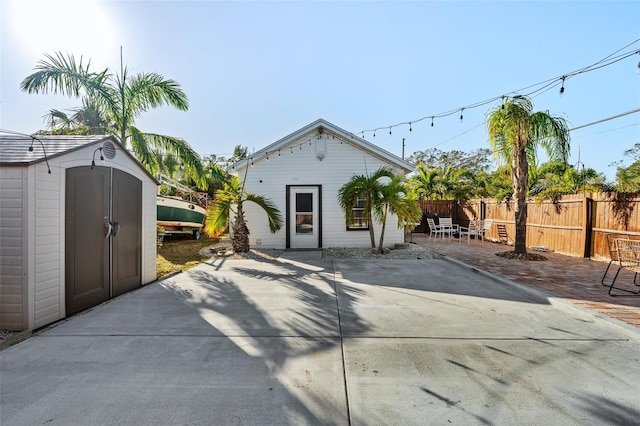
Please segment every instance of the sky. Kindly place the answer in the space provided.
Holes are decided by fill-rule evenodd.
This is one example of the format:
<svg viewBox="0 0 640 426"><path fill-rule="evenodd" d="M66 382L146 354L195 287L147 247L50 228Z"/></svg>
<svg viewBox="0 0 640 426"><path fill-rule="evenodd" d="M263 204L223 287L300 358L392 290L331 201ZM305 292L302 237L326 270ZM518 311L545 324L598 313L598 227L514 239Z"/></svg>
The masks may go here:
<svg viewBox="0 0 640 426"><path fill-rule="evenodd" d="M486 114L501 103L497 100L472 109L472 105L506 95L526 94L543 86L534 85L551 79L551 87L532 95L534 109L565 117L571 129L640 108L640 53L605 67L565 79L563 96L559 95L560 77L606 58L640 50L640 1L505 1L495 2L483 1L288 1L134 1L0 0L1 37L0 76L0 129L30 134L45 128L43 117L50 109L68 110L81 105L79 100L51 94L27 94L20 91L20 84L46 53L63 52L91 61L91 70L120 72L120 50L130 73L156 72L181 84L189 99L190 109L185 112L167 106L143 113L135 123L142 131L184 138L200 155L230 156L237 144L256 151L321 118L362 137L362 131L379 128L378 132L364 132L365 139L401 157L404 137L405 155L431 148L468 151L489 147L486 125ZM617 161L627 165L633 160L623 153L640 141L640 112L571 131L571 164L593 168L614 179ZM430 119L453 110L450 116Z"/></svg>

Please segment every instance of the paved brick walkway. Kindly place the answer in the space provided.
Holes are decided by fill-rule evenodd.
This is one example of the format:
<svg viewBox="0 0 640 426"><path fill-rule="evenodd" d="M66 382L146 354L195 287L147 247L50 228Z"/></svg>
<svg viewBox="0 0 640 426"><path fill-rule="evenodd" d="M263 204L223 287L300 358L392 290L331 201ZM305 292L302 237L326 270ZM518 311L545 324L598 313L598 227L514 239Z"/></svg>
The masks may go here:
<svg viewBox="0 0 640 426"><path fill-rule="evenodd" d="M606 268L607 263L553 253L541 253L549 260L536 262L528 261L510 260L495 255L495 253L513 250L511 246L486 241L483 243L473 240L468 245L466 241L439 239L430 242L428 235L414 233L411 238L413 242L432 249L436 252L477 268L509 279L513 281L545 292L553 296L566 299L577 305L592 309L607 316L640 328L640 296L628 296L612 297L608 295L608 288L602 286L600 280ZM629 289L638 290L633 284L633 274L622 270L616 284L627 283ZM609 283L617 269L613 264L607 277Z"/></svg>

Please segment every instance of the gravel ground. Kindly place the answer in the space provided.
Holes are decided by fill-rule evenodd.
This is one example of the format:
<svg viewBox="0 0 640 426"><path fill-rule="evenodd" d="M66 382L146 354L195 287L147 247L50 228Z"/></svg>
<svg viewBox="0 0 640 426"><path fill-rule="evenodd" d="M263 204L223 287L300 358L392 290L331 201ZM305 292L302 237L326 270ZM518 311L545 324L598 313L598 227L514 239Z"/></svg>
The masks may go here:
<svg viewBox="0 0 640 426"><path fill-rule="evenodd" d="M351 248L335 247L322 249L324 259L429 259L440 258L440 255L427 248L414 244L409 244L408 248L398 249L386 249L383 254L376 253L369 248ZM209 257L233 259L263 259L272 260L277 258L285 251L281 249L252 249L247 253L233 253L230 242L224 242L211 246L201 249L200 254L205 257Z"/></svg>

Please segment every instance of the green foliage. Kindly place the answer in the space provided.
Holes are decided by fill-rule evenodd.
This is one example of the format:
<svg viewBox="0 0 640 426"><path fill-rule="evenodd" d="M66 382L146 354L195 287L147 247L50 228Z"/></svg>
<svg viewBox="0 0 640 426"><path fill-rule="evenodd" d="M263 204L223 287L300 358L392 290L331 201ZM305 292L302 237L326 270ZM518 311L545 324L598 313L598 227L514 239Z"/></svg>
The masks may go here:
<svg viewBox="0 0 640 426"><path fill-rule="evenodd" d="M265 197L245 191L243 182L239 177L226 175L222 181L222 188L216 192L215 198L209 207L205 224L205 231L210 237L218 236L226 230L233 216L233 227L232 244L236 252L244 252L249 250L248 239L248 231L243 211L243 203L251 202L261 207L267 216L270 231L274 233L281 229L283 225L282 215L275 204Z"/></svg>
<svg viewBox="0 0 640 426"><path fill-rule="evenodd" d="M514 252L519 253L526 253L526 222L527 210L526 199L529 181L529 164L536 164L536 154L539 147L543 148L552 160L558 160L566 164L569 153L569 142L570 138L568 125L562 117L551 116L548 112L532 112L533 104L527 97L517 96L511 99L506 99L503 104L490 111L487 121L490 144L497 159L502 160L511 165L511 172L515 205L515 226L516 230Z"/></svg>
<svg viewBox="0 0 640 426"><path fill-rule="evenodd" d="M557 199L563 195L574 194L582 192L596 192L606 189L606 178L591 168L584 168L579 170L572 166L560 161L552 161L542 165L537 168L535 166L530 168L531 172L529 176L529 195L534 196L539 200L552 199Z"/></svg>
<svg viewBox="0 0 640 426"><path fill-rule="evenodd" d="M409 184L412 195L419 199L453 199L464 200L476 196L477 192L477 183L476 176L472 170L468 169L456 169L450 166L445 169L435 168L429 168L423 164L419 164L416 169L416 173L410 179Z"/></svg>
<svg viewBox="0 0 640 426"><path fill-rule="evenodd" d="M410 190L403 176L397 175L389 167L381 167L370 175L355 175L338 190L338 202L345 216L347 225L352 225L356 221L352 210L359 198L364 197L365 201L363 214L367 218L372 249L376 248L375 236L373 222L374 217L382 226L380 241L377 250L382 251L387 218L389 212L398 216L398 227L402 227L407 222L418 222L421 217L421 212L417 203L410 195Z"/></svg>
<svg viewBox="0 0 640 426"><path fill-rule="evenodd" d="M616 178L616 190L620 192L640 192L640 143L635 143L634 147L625 151L625 156L631 157L633 159L633 163L625 167L621 165L617 167Z"/></svg>
<svg viewBox="0 0 640 426"><path fill-rule="evenodd" d="M199 157L186 141L180 138L143 132L135 127L135 121L143 112L166 105L185 112L188 108L187 96L177 82L167 79L156 73L141 73L129 76L127 68L121 66L120 74L112 75L108 68L97 72L91 70L90 61L84 63L82 56L78 62L73 55L63 55L60 51L53 55L45 54L45 59L38 61L34 71L21 82L21 89L28 93L57 93L82 100L82 107L75 110L72 116L57 110L51 110L45 118L52 132L56 134L115 134L124 145L130 147L140 162L153 174L163 171L164 162L159 159L170 154L174 155L179 159L185 175L190 177L201 188L206 187L206 181L203 177L203 168Z"/></svg>
<svg viewBox="0 0 640 426"><path fill-rule="evenodd" d="M444 170L451 168L455 170L460 169L466 169L475 174L482 172L488 172L492 166L491 158L492 154L491 150L486 148L481 148L468 152L456 150L448 151L442 151L436 148L431 148L426 150L415 152L406 160L417 165L422 164L429 169L439 169Z"/></svg>

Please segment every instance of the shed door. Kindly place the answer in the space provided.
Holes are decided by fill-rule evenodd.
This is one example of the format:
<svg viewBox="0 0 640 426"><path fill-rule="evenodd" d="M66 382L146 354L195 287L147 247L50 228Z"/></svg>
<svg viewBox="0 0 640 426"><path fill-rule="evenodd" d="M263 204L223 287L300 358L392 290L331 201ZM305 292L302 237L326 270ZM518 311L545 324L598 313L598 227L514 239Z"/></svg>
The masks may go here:
<svg viewBox="0 0 640 426"><path fill-rule="evenodd" d="M98 304L141 285L141 215L142 183L134 177L122 171L104 167L80 167L67 170L66 195L65 263L66 311L68 315Z"/></svg>
<svg viewBox="0 0 640 426"><path fill-rule="evenodd" d="M110 172L108 168L98 167L92 170L88 167L81 167L66 170L65 240L65 267L66 313L71 314L106 301L110 297L109 274L109 247L110 239L106 237L105 224L109 222Z"/></svg>
<svg viewBox="0 0 640 426"><path fill-rule="evenodd" d="M142 214L142 181L124 172L114 169L112 180L112 221L114 228L112 237L113 263L112 267L113 283L112 296L116 296L141 286L142 275L141 258L142 249L141 244Z"/></svg>
<svg viewBox="0 0 640 426"><path fill-rule="evenodd" d="M291 187L289 193L289 210L288 214L289 220L288 227L290 248L316 248L320 247L320 230L319 187Z"/></svg>

